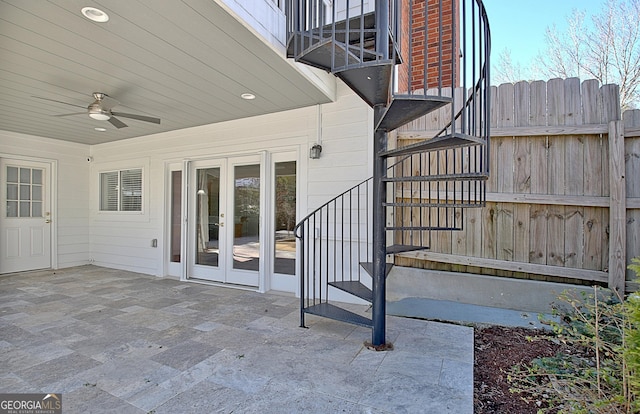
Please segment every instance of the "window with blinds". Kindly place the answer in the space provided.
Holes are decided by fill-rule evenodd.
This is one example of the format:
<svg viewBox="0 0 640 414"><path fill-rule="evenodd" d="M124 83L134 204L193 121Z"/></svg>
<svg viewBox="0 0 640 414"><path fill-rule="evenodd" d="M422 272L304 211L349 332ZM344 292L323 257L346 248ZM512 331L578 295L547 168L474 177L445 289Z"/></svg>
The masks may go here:
<svg viewBox="0 0 640 414"><path fill-rule="evenodd" d="M119 211L142 212L142 169L130 169L125 170L106 172L100 173L100 211Z"/></svg>

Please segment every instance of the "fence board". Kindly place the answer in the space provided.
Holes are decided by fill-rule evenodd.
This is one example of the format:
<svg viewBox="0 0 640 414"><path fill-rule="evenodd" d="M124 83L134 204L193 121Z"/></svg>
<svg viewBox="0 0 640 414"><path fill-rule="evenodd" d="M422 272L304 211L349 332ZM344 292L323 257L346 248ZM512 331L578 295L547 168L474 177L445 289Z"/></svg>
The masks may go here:
<svg viewBox="0 0 640 414"><path fill-rule="evenodd" d="M529 222L529 242L528 261L537 264L547 264L547 235L548 207L544 205L535 205L530 207ZM531 144L531 168L530 191L535 194L548 194L547 174L548 164L548 136L543 136L528 137ZM547 126L547 84L542 81L535 81L530 84L530 125L535 126Z"/></svg>
<svg viewBox="0 0 640 414"><path fill-rule="evenodd" d="M625 153L626 189L627 197L640 197L640 185L638 185L637 178L640 177L640 137L635 137L631 138L625 137ZM626 235L627 263L631 258L640 256L640 209L636 208L627 210L626 223ZM625 131L628 129L634 129L640 127L640 110L633 110L625 113L624 120ZM629 281L635 281L635 273L628 268L626 278Z"/></svg>
<svg viewBox="0 0 640 414"><path fill-rule="evenodd" d="M583 229L584 251L583 268L595 270L604 269L603 252L603 243L606 239L605 225L605 210L597 207L583 207L584 221ZM603 170L609 167L603 163L602 150L604 142L602 135L591 136L585 135L583 180L585 196L604 196ZM582 85L582 97L583 119L584 124L600 124L602 117L602 100L598 80L585 80Z"/></svg>
<svg viewBox="0 0 640 414"><path fill-rule="evenodd" d="M624 128L631 133L623 140L625 145L626 209L613 209L619 202L610 189L613 180L610 171L619 160L611 160L611 149L618 148L608 140L610 121L620 119L617 87L613 85L600 86L596 80L581 82L577 79L553 79L549 81L523 82L492 87L492 105L490 115L492 130L490 161L491 173L487 187L487 206L483 209L469 209L464 212L464 230L444 236L434 233L434 244L428 254L401 254L398 263L427 268L450 269L477 273L516 277L547 278L558 281L582 280L586 283L606 281L609 268L620 268L626 265L610 248L609 232L614 237L622 231L627 233L623 244L612 240L612 245L625 247L629 257L640 255L640 133L640 111L625 113ZM439 128L435 121L451 114L447 109L423 118L398 133L399 146L426 139ZM611 225L619 220L621 210L625 230L612 229ZM432 190L453 193L453 189L431 185ZM627 283L633 279L627 273Z"/></svg>
<svg viewBox="0 0 640 414"><path fill-rule="evenodd" d="M467 231L456 231L451 233L451 244L452 242L451 250L452 254L462 256L466 255L467 235ZM457 265L452 265L452 271L461 272L465 271L464 267L456 264ZM458 211L456 214L456 221L458 221L462 211ZM472 210L477 210L476 208Z"/></svg>
<svg viewBox="0 0 640 414"><path fill-rule="evenodd" d="M609 286L616 289L620 292L624 293L626 269L625 245L626 239L625 173L624 152L624 145L623 124L621 120L610 123L609 144L611 157L610 178L610 188L612 204L610 208L610 222L609 271Z"/></svg>
<svg viewBox="0 0 640 414"><path fill-rule="evenodd" d="M496 259L496 203L491 203L487 202L486 207L482 209L483 222L482 225L482 235L483 233L482 242L482 257Z"/></svg>
<svg viewBox="0 0 640 414"><path fill-rule="evenodd" d="M640 139L634 138L630 139L625 137L625 151L626 177L640 177ZM633 110L625 113L624 122L625 129L629 128L640 127L640 110ZM634 180L629 179L626 183L627 197L640 197L640 188Z"/></svg>
<svg viewBox="0 0 640 414"><path fill-rule="evenodd" d="M564 259L564 266L581 268L583 264L584 246L584 234L583 207L565 207ZM584 137L579 135L571 135L564 138L565 150L565 160L564 164L565 178L565 195L584 195ZM576 78L569 78L564 81L565 105L565 125L582 125L582 111L580 81Z"/></svg>
<svg viewBox="0 0 640 414"><path fill-rule="evenodd" d="M498 203L495 210L496 230L496 258L502 260L513 260L514 228L513 223L514 214L512 205L508 203ZM498 154L497 161L497 192L510 193L514 190L514 137L501 137L497 143L497 150ZM497 127L510 127L514 126L515 113L515 88L513 84L502 84L497 88L501 103L498 107Z"/></svg>
<svg viewBox="0 0 640 414"><path fill-rule="evenodd" d="M598 80L592 79L590 80L585 80L582 84L582 106L583 124L600 124L602 120L602 103L601 96L599 92L600 88Z"/></svg>
<svg viewBox="0 0 640 414"><path fill-rule="evenodd" d="M580 279L590 281L607 282L607 272L562 267L538 265L534 264L504 261L492 259L482 258L481 259L426 251L421 251L411 252L402 254L403 258L411 258L436 261L436 262L460 264L469 266L478 265L484 268L490 268L519 273L525 272L534 274L554 276L564 278Z"/></svg>
<svg viewBox="0 0 640 414"><path fill-rule="evenodd" d="M531 208L529 204L513 204L514 218L514 237L513 260L523 262L527 262L529 257L530 245L530 212ZM531 138L520 139L514 140L514 187L513 191L520 193L530 193L531 189ZM515 105L514 120L514 125L518 127L525 127L529 125L531 117L530 112L531 95L530 90L530 86L528 82L519 82L515 85L514 96Z"/></svg>
<svg viewBox="0 0 640 414"><path fill-rule="evenodd" d="M604 269L602 243L606 238L604 232L606 225L604 219L604 212L602 208L588 207L584 207L584 253L583 268L587 269L596 270Z"/></svg>
<svg viewBox="0 0 640 414"><path fill-rule="evenodd" d="M565 215L565 210L564 206L550 205L548 209L547 224L547 264L557 266L564 266L565 259L564 255ZM565 194L564 181L565 177L564 164L565 155L564 137L558 136L549 136L547 181L549 194ZM565 104L564 83L563 79L552 79L547 84L547 117L549 125L565 125Z"/></svg>
<svg viewBox="0 0 640 414"><path fill-rule="evenodd" d="M496 108L498 108L499 104L494 105L492 104L489 109L490 111L489 115L490 119L489 121L492 128L497 125L498 112ZM487 182L487 191L494 191L497 187L497 180L498 174L490 174L489 178ZM491 150L489 154L489 165L491 171L497 166L497 151ZM492 85L490 92L493 100L500 100L500 96L498 94L498 88ZM493 143L490 144L493 146Z"/></svg>

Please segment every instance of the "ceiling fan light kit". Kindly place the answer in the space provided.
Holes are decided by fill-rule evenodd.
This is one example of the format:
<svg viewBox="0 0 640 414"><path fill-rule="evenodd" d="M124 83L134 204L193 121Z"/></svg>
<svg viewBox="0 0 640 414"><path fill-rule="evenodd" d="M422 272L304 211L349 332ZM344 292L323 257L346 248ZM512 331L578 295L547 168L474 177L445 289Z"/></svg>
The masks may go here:
<svg viewBox="0 0 640 414"><path fill-rule="evenodd" d="M93 113L89 113L89 116L93 119L101 121L109 120L112 117L108 114L103 112L95 112Z"/></svg>
<svg viewBox="0 0 640 414"><path fill-rule="evenodd" d="M93 119L103 121L108 120L112 117L108 110L104 110L100 105L101 104L97 101L88 106L88 111L89 111L88 115Z"/></svg>

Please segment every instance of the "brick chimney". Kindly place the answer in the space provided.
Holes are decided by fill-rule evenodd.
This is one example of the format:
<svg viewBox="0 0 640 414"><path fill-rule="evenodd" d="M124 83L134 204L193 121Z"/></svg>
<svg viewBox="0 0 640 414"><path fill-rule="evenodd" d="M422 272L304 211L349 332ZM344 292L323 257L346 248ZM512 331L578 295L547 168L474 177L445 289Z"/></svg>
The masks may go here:
<svg viewBox="0 0 640 414"><path fill-rule="evenodd" d="M459 11L456 7L454 20L453 4L455 0L401 0L401 12L402 24L400 38L403 63L398 69L398 88L399 92L422 90L425 86L431 88L451 86L453 79L455 87L460 85L460 73L458 51L460 50L459 43L460 33L456 34L454 47L454 29L459 26ZM425 74L425 54L427 65ZM453 58L455 52L455 69ZM409 57L409 41L411 53Z"/></svg>

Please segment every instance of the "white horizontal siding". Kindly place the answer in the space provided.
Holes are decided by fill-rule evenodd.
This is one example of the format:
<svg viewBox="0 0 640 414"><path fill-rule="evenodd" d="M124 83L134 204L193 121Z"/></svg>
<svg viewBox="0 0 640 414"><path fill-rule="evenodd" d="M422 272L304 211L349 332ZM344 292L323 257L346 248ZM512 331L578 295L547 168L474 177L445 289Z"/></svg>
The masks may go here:
<svg viewBox="0 0 640 414"><path fill-rule="evenodd" d="M97 170L115 163L120 165L128 159L133 163L142 158L149 160L145 183L149 188L148 209L144 217L120 219L115 215L102 215L97 212L97 189L91 192L91 257L97 265L151 274L162 274L162 251L165 210L164 170L166 162L179 162L185 159L201 159L282 149L300 149L300 179L307 177L298 200L303 214L349 187L369 177L371 173L371 155L372 117L370 109L344 85L340 83L338 101L322 106L322 157L317 160L308 160L308 149L318 140L318 107L310 107L245 119L204 126L93 146L91 150L94 161L92 168L92 182L96 182ZM158 239L158 248L151 247L151 239Z"/></svg>
<svg viewBox="0 0 640 414"><path fill-rule="evenodd" d="M237 18L240 21L244 21L248 27L261 36L277 49L284 51L286 39L285 26L285 15L283 10L278 9L277 5L271 0L219 0L218 3Z"/></svg>
<svg viewBox="0 0 640 414"><path fill-rule="evenodd" d="M308 206L308 213L333 197L368 178L372 173L372 156L373 114L369 107L364 104L360 98L344 85L340 84L337 101L333 103L322 105L322 145L323 149L321 158L317 160L310 160L307 182Z"/></svg>
<svg viewBox="0 0 640 414"><path fill-rule="evenodd" d="M57 242L57 267L61 268L87 264L90 256L89 237L89 164L87 160L90 150L89 146L10 132L6 131L0 131L0 156L11 157L24 157L56 162L57 168L57 199L52 200L55 206L56 216L53 217L56 228Z"/></svg>

